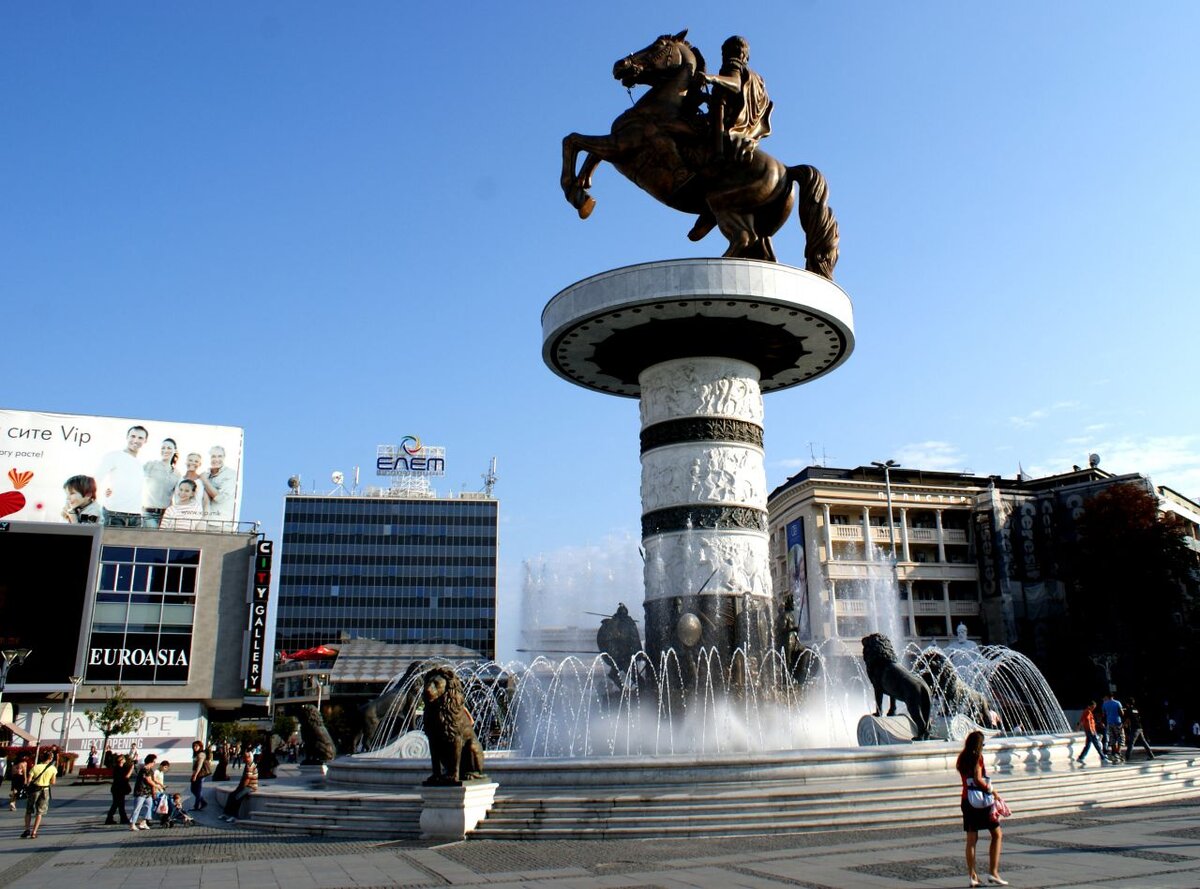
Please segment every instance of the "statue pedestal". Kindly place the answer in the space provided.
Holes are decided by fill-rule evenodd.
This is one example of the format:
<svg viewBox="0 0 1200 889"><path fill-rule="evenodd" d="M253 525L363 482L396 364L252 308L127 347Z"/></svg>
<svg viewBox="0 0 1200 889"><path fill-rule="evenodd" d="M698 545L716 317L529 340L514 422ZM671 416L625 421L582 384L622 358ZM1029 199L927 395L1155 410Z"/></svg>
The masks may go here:
<svg viewBox="0 0 1200 889"><path fill-rule="evenodd" d="M484 819L494 802L495 794L499 785L495 782L477 781L455 786L425 786L421 787L422 811L420 818L421 839L462 840Z"/></svg>
<svg viewBox="0 0 1200 889"><path fill-rule="evenodd" d="M863 716L858 723L857 732L859 746L874 746L896 744L912 744L917 734L916 724L908 715L900 714L895 716L886 716L878 717L871 715Z"/></svg>
<svg viewBox="0 0 1200 889"><path fill-rule="evenodd" d="M739 648L754 660L773 647L774 602L770 570L765 463L763 394L803 384L829 373L848 358L854 345L851 303L844 291L824 277L776 263L745 259L693 259L656 262L616 269L583 280L558 293L543 310L543 360L558 376L594 391L641 401L642 533L645 556L645 648L654 664L666 648L687 656L704 649L715 651L727 669Z"/></svg>

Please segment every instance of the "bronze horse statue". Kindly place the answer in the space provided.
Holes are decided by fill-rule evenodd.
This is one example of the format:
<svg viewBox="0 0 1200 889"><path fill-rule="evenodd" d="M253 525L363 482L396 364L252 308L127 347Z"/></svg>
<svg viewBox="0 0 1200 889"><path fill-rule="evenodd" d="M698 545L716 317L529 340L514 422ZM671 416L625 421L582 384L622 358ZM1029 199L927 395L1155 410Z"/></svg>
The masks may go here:
<svg viewBox="0 0 1200 889"><path fill-rule="evenodd" d="M667 206L699 217L688 237L699 241L716 225L730 242L724 256L776 260L770 238L785 224L793 206L793 185L799 185L799 218L806 237L806 269L831 279L838 255L838 225L827 203L827 184L818 169L807 165L789 167L759 149L742 159L724 157L714 144L713 129L716 124L699 107L711 98L703 91L707 81L703 55L686 41L686 30L675 35L663 35L647 47L615 62L613 76L628 88L640 83L650 88L632 107L614 119L609 136L589 136L573 133L564 138L561 184L566 198L586 220L596 203L589 193L594 172L600 162L607 161L632 182ZM579 152L587 152L581 167L576 171Z"/></svg>

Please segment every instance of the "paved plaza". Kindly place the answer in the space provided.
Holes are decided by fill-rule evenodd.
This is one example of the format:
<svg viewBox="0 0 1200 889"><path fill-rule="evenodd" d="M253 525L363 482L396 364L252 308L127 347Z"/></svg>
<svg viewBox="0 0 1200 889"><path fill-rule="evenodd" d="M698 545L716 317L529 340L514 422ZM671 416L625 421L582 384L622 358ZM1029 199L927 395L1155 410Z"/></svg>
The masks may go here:
<svg viewBox="0 0 1200 889"><path fill-rule="evenodd" d="M637 841L475 841L438 845L413 841L381 842L260 833L219 823L217 806L208 806L195 827L133 832L101 824L110 798L107 786L64 783L56 787L54 806L37 840L20 839L22 813L0 808L0 889L63 887L100 889L323 889L388 887L485 886L494 889L525 887L569 887L583 889L718 887L964 887L961 834L956 825L772 837ZM1027 820L1015 818L1007 824L1002 871L1014 887L1191 887L1200 887L1200 801L1194 801ZM986 839L981 838L981 860L985 860Z"/></svg>

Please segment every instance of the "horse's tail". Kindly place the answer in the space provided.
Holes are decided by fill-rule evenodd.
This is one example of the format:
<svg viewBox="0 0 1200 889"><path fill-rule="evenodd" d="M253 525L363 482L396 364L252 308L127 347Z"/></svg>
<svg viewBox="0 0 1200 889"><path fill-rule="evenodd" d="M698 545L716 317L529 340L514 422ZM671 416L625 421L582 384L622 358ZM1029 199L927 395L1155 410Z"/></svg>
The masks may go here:
<svg viewBox="0 0 1200 889"><path fill-rule="evenodd" d="M800 222L806 237L805 257L806 269L832 280L834 268L838 259L839 229L833 213L827 202L828 188L825 178L815 167L808 165L787 167L789 179L800 185L798 210Z"/></svg>

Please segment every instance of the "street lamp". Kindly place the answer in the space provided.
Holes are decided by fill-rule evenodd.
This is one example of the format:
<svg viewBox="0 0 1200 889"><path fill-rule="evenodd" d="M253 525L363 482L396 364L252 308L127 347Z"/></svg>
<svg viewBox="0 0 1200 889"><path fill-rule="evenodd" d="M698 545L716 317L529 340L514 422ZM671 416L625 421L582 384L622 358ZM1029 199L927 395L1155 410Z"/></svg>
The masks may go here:
<svg viewBox="0 0 1200 889"><path fill-rule="evenodd" d="M83 680L82 676L73 675L68 678L72 685L67 716L63 731L61 735L61 744L63 752L67 751L70 738L71 726L76 698L79 687Z"/></svg>
<svg viewBox="0 0 1200 889"><path fill-rule="evenodd" d="M40 749L42 737L42 731L45 717L51 708L46 705L44 705L37 708L40 715L37 742L37 751L36 756L40 758Z"/></svg>
<svg viewBox="0 0 1200 889"><path fill-rule="evenodd" d="M883 470L885 477L885 483L887 506L887 516L891 543L893 568L897 562L896 536L893 521L893 515L892 496L890 484L890 469L901 466L897 461L889 459L885 462L872 461L871 465Z"/></svg>
<svg viewBox="0 0 1200 889"><path fill-rule="evenodd" d="M885 477L885 484L887 508L887 519L891 549L891 563L898 596L900 586L898 566L896 535L893 514L892 494L890 484L890 470L900 465L897 461L890 459L884 462L872 461L871 465L882 470ZM909 606L911 615L913 607L910 594ZM915 626L909 629L915 635Z"/></svg>
<svg viewBox="0 0 1200 889"><path fill-rule="evenodd" d="M2 696L5 686L9 670L14 666L19 666L31 655L31 649L7 649L0 652L0 658L2 658L2 663L0 663L0 701L2 701Z"/></svg>

